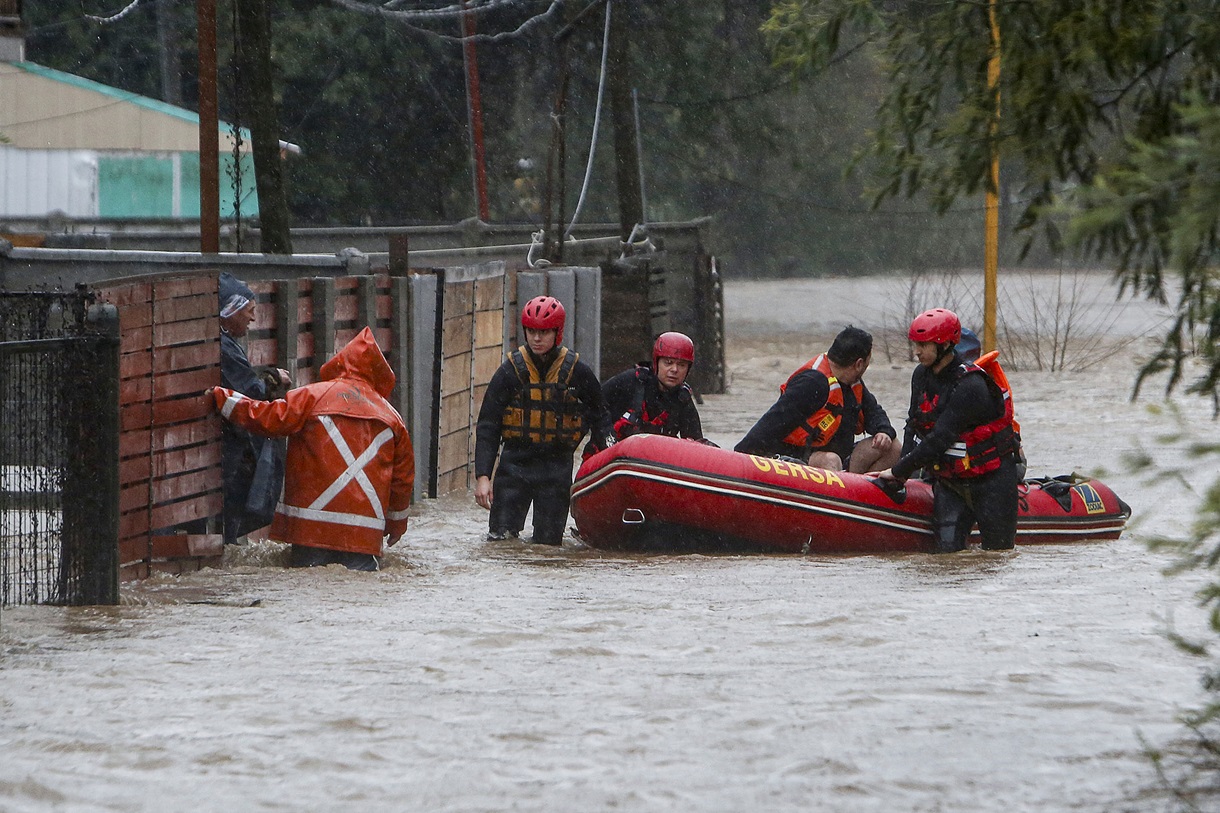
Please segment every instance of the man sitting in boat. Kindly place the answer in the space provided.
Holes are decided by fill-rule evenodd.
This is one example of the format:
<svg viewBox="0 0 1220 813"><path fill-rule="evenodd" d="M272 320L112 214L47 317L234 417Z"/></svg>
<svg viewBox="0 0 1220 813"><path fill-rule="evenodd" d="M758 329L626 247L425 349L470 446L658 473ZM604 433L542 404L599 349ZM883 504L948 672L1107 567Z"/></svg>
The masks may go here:
<svg viewBox="0 0 1220 813"><path fill-rule="evenodd" d="M735 451L761 456L779 456L795 458L816 467L860 473L892 465L898 458L899 447L895 442L896 432L884 410L861 380L870 363L873 343L871 333L850 325L838 334L828 351L810 360L796 370L780 388L780 397L736 446ZM856 435L868 436L856 443Z"/></svg>
<svg viewBox="0 0 1220 813"><path fill-rule="evenodd" d="M962 551L977 521L984 550L1011 549L1014 545L1018 517L1019 443L1014 427L1012 403L1009 390L979 365L964 360L956 347L963 337L959 318L951 311L936 308L916 316L908 330L919 364L913 374L908 429L914 440L895 465L875 474L883 480L905 481L920 469L933 472L933 532L936 553Z"/></svg>
<svg viewBox="0 0 1220 813"><path fill-rule="evenodd" d="M601 386L609 413L615 419L614 432L618 440L640 433L657 434L703 441L704 437L692 390L685 381L694 362L694 345L689 337L679 332L661 333L654 343L651 364L643 362L610 378Z"/></svg>
<svg viewBox="0 0 1220 813"><path fill-rule="evenodd" d="M533 503L533 543L561 546L569 509L574 453L587 431L599 448L615 442L597 376L572 349L562 346L565 309L557 298L539 295L526 303L521 319L526 345L512 352L493 375L483 398L476 428L475 464L477 505L489 510L489 539L518 537Z"/></svg>

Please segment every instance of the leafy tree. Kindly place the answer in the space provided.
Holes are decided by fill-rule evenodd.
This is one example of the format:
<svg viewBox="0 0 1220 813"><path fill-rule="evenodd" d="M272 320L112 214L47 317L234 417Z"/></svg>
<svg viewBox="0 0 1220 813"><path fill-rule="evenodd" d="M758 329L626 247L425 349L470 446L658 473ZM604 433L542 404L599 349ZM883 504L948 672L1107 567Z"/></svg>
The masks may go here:
<svg viewBox="0 0 1220 813"><path fill-rule="evenodd" d="M1031 232L1039 226L1057 247L1062 239L1092 257L1115 260L1120 289L1165 301L1177 283L1176 318L1157 354L1142 369L1136 386L1152 373L1167 370L1170 390L1181 382L1188 357L1199 355L1207 368L1188 390L1209 395L1220 410L1220 278L1217 274L1217 231L1220 226L1220 3L1213 0L1021 0L924 2L889 0L779 0L766 26L778 63L797 73L825 66L835 55L866 41L875 42L887 64L888 88L879 111L875 140L865 151L877 168L876 200L926 191L938 211L985 187L993 149L1015 170L1026 205L1017 227ZM1180 543L1184 567L1220 568L1220 485L1206 492L1189 538ZM1206 728L1220 721L1220 671L1213 667L1203 679L1214 700L1187 720L1197 739L1188 763L1213 776L1220 770L1220 746ZM1001 34L1002 74L998 88L988 87L986 67L994 46L988 14L994 6ZM1220 583L1213 582L1199 593L1214 632L1220 633ZM1198 789L1190 777L1173 782L1176 797L1194 810ZM997 91L1003 104L999 128L992 130ZM1214 446L1193 451L1200 456L1215 455ZM1202 655L1208 649L1196 642L1188 645ZM1152 754L1162 768L1164 754Z"/></svg>
<svg viewBox="0 0 1220 813"><path fill-rule="evenodd" d="M1143 374L1171 367L1170 386L1177 384L1195 338L1210 369L1191 389L1215 395L1220 375L1220 294L1213 280L1220 176L1209 172L1220 149L1208 127L1220 98L1220 2L1209 0L999 0L994 5L1001 36L1002 72L998 88L988 87L986 68L993 47L987 2L961 0L933 3L911 0L779 0L765 26L778 64L798 74L827 65L835 56L866 41L877 43L888 78L873 140L864 151L876 167L875 201L925 192L937 212L985 188L993 149L1010 169L1025 205L1015 228L1045 234L1053 247L1062 247L1064 214L1072 243L1091 256L1116 260L1121 288L1164 301L1169 296L1167 271L1180 282L1177 324ZM1003 105L998 129L992 130L997 92Z"/></svg>
<svg viewBox="0 0 1220 813"><path fill-rule="evenodd" d="M270 14L267 0L236 0L235 21L237 59L244 81L241 88L242 96L250 102L245 105L250 122L253 155L259 203L260 245L262 253L279 254L293 254L279 143L279 120L272 72Z"/></svg>
<svg viewBox="0 0 1220 813"><path fill-rule="evenodd" d="M372 224L456 220L469 213L465 130L466 116L461 53L457 46L383 19L358 14L319 0L289 0L277 3L273 57L280 74L282 125L288 138L302 146L303 156L291 164L290 196L292 209L304 222L319 224Z"/></svg>

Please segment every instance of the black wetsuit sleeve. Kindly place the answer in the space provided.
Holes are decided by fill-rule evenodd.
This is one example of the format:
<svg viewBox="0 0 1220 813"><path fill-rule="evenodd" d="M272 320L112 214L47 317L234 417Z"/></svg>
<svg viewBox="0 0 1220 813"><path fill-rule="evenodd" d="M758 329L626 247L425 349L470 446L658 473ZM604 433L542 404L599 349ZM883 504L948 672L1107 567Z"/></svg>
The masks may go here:
<svg viewBox="0 0 1220 813"><path fill-rule="evenodd" d="M917 469L930 466L938 461L945 452L969 429L989 422L994 419L996 412L990 390L982 376L978 373L965 375L953 388L946 405L929 434L911 450L902 456L893 469L894 475L900 479L906 479Z"/></svg>
<svg viewBox="0 0 1220 813"><path fill-rule="evenodd" d="M475 477L492 476L501 441L501 431L504 412L513 397L520 389L520 382L515 372L509 363L505 362L494 374L484 394L476 426L475 463Z"/></svg>
<svg viewBox="0 0 1220 813"><path fill-rule="evenodd" d="M612 423L623 415L623 413L631 408L637 384L635 369L623 371L604 382L601 386L604 401Z"/></svg>
<svg viewBox="0 0 1220 813"><path fill-rule="evenodd" d="M683 402L679 417L679 437L701 441L704 437L700 417L693 396Z"/></svg>
<svg viewBox="0 0 1220 813"><path fill-rule="evenodd" d="M613 422L607 409L602 387L592 369L583 362L578 361L574 367L571 382L571 386L584 408L584 415L593 442L600 449L607 437L613 436Z"/></svg>
<svg viewBox="0 0 1220 813"><path fill-rule="evenodd" d="M822 373L807 369L792 379L784 392L733 450L749 454L766 455L774 454L783 449L783 440L806 419L826 404L830 391L828 379Z"/></svg>
<svg viewBox="0 0 1220 813"><path fill-rule="evenodd" d="M917 402L922 391L921 378L926 373L925 369L921 366L915 368L912 374L911 385L911 398L908 408L907 417L904 427L904 435L900 458L914 449L918 441L911 416L916 414Z"/></svg>

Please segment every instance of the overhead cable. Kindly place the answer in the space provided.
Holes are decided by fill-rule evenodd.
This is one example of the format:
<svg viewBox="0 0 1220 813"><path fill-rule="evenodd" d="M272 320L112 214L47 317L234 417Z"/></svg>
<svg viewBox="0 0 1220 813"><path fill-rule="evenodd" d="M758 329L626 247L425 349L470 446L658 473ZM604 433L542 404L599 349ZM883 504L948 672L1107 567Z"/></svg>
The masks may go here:
<svg viewBox="0 0 1220 813"><path fill-rule="evenodd" d="M518 37L533 29L552 16L562 6L562 0L551 0L547 10L529 17L514 29L493 34L476 34L469 36L451 36L414 25L410 21L451 18L514 6L539 0L489 0L481 5L455 6L433 9L399 10L393 7L399 3L388 3L384 5L374 5L356 0L332 0L333 4L348 10L393 21L407 29L444 41L457 42L493 43Z"/></svg>
<svg viewBox="0 0 1220 813"><path fill-rule="evenodd" d="M117 22L136 9L142 0L133 0L130 4L117 13L106 17L86 14L85 18L100 24L109 24Z"/></svg>
<svg viewBox="0 0 1220 813"><path fill-rule="evenodd" d="M589 154L583 183L579 198L571 219L565 231L565 240L570 239L573 228L576 224L582 207L585 201L591 177L595 155L603 98L607 76L607 61L609 45L612 0L606 0L606 6L603 41L598 90Z"/></svg>

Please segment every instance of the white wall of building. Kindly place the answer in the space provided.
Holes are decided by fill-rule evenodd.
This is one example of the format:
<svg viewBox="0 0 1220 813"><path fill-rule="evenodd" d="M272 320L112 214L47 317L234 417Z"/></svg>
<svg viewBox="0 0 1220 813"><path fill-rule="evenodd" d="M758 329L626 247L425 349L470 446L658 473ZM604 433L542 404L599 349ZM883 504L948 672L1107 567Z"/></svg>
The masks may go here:
<svg viewBox="0 0 1220 813"><path fill-rule="evenodd" d="M58 210L71 217L93 218L99 215L98 153L87 150L62 150L22 149L0 144L0 217L41 216Z"/></svg>

